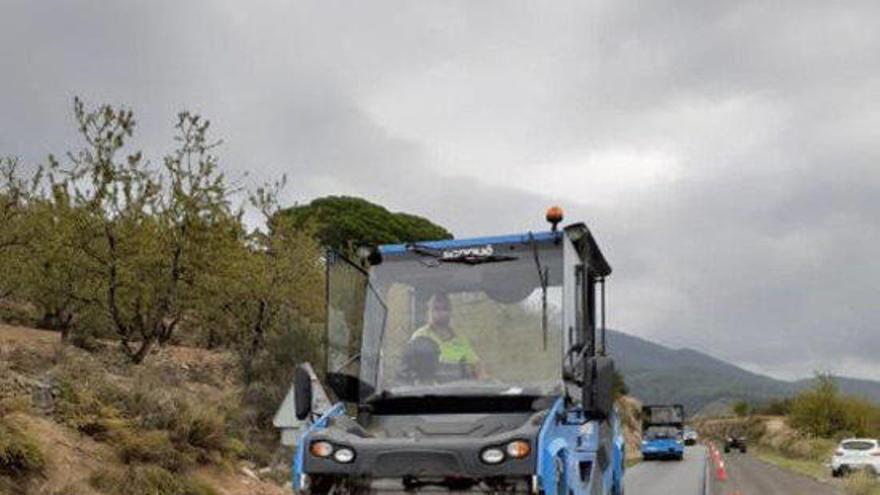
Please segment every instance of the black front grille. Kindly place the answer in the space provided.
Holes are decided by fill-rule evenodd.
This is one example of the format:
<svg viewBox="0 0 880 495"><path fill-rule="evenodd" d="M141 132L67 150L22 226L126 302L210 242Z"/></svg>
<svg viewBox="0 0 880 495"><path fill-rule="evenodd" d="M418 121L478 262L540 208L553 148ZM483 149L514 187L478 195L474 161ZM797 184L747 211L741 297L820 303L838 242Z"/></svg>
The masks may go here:
<svg viewBox="0 0 880 495"><path fill-rule="evenodd" d="M376 457L376 468L385 476L389 477L411 475L415 476L454 473L460 473L464 471L457 456L448 452L402 451L398 451L378 453Z"/></svg>

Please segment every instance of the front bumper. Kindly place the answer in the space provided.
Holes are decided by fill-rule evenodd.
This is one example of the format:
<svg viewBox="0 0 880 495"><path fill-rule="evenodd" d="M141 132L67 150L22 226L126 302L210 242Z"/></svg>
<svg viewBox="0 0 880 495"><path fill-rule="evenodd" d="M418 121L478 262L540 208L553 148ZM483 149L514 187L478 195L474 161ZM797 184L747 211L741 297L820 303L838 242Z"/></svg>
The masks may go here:
<svg viewBox="0 0 880 495"><path fill-rule="evenodd" d="M682 456L684 452L684 444L664 444L662 445L643 445L641 449L642 456L647 459L654 458L674 458Z"/></svg>
<svg viewBox="0 0 880 495"><path fill-rule="evenodd" d="M348 448L356 452L352 462L340 463L329 457L322 458L311 455L306 449L302 472L309 474L395 479L407 477L422 478L458 478L481 479L512 477L527 477L536 474L538 449L537 440L540 422L529 421L518 428L484 436L448 435L379 437L358 435L344 429L331 427L317 431L307 436L306 440L309 444L320 441L328 442L334 446ZM489 464L481 460L481 453L488 448L498 448L504 450L509 443L517 440L527 442L530 447L528 454L520 459L505 455L502 461L496 464Z"/></svg>
<svg viewBox="0 0 880 495"><path fill-rule="evenodd" d="M329 458L318 458L306 455L305 472L311 474L331 474L355 476L368 476L373 478L434 477L454 477L483 478L521 476L530 476L536 472L536 450L533 444L530 454L522 459L508 458L498 464L486 464L479 459L480 453L485 446L484 442L466 442L446 441L418 442L395 440L373 440L342 444L354 450L357 454L353 462L342 464Z"/></svg>
<svg viewBox="0 0 880 495"><path fill-rule="evenodd" d="M480 480L474 480L459 478L427 478L416 480L408 477L400 478L380 478L346 477L319 475L310 475L305 485L309 487L304 493L346 493L396 495L412 495L418 493L434 493L446 495L465 495L494 493L517 494L535 494L535 482L534 477L496 478ZM322 483L328 483L334 486L335 490L325 490L330 485L325 484L323 489L318 487Z"/></svg>

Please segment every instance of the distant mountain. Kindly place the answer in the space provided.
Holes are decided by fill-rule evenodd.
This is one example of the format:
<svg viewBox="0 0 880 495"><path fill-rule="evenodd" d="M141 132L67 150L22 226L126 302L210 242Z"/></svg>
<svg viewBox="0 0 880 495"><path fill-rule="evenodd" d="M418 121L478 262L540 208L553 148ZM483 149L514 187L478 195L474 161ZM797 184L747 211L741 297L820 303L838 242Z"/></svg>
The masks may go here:
<svg viewBox="0 0 880 495"><path fill-rule="evenodd" d="M630 389L630 393L646 403L682 403L689 415L703 413L718 413L736 401L744 400L754 404L785 396L790 396L811 385L812 379L790 382L751 372L724 361L691 349L673 349L618 331L608 330L608 353L614 357ZM880 403L880 382L847 378L838 378L840 389L846 393L863 396Z"/></svg>

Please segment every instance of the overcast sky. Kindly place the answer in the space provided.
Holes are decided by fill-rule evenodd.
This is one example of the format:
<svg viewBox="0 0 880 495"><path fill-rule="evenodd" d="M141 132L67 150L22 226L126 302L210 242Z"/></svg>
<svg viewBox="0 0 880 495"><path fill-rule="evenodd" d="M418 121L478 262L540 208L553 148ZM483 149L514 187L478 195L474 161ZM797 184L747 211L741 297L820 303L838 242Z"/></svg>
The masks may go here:
<svg viewBox="0 0 880 495"><path fill-rule="evenodd" d="M330 194L360 195L394 209L425 215L452 230L456 237L543 229L543 209L554 203L565 207L567 219L588 222L616 271L610 282L610 323L618 329L676 347L688 346L783 379L807 376L817 369L873 379L880 377L880 225L880 2L776 1L596 1L592 2L422 1L72 1L0 0L0 155L15 155L32 164L76 146L72 114L72 97L131 106L138 119L137 141L155 161L170 147L174 114L185 107L213 119L224 169L247 184L288 174L288 203Z"/></svg>

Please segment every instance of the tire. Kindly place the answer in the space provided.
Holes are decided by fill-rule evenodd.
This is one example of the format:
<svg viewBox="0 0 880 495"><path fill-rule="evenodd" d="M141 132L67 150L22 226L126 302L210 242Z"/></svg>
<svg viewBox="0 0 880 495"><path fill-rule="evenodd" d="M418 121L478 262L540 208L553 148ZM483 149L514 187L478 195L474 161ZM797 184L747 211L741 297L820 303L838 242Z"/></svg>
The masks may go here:
<svg viewBox="0 0 880 495"><path fill-rule="evenodd" d="M747 447L743 446L740 450L743 454L747 453Z"/></svg>
<svg viewBox="0 0 880 495"><path fill-rule="evenodd" d="M841 471L837 469L832 469L832 477L837 478L841 477L842 475Z"/></svg>
<svg viewBox="0 0 880 495"><path fill-rule="evenodd" d="M730 453L730 448L729 446L725 446L724 449L724 453Z"/></svg>

